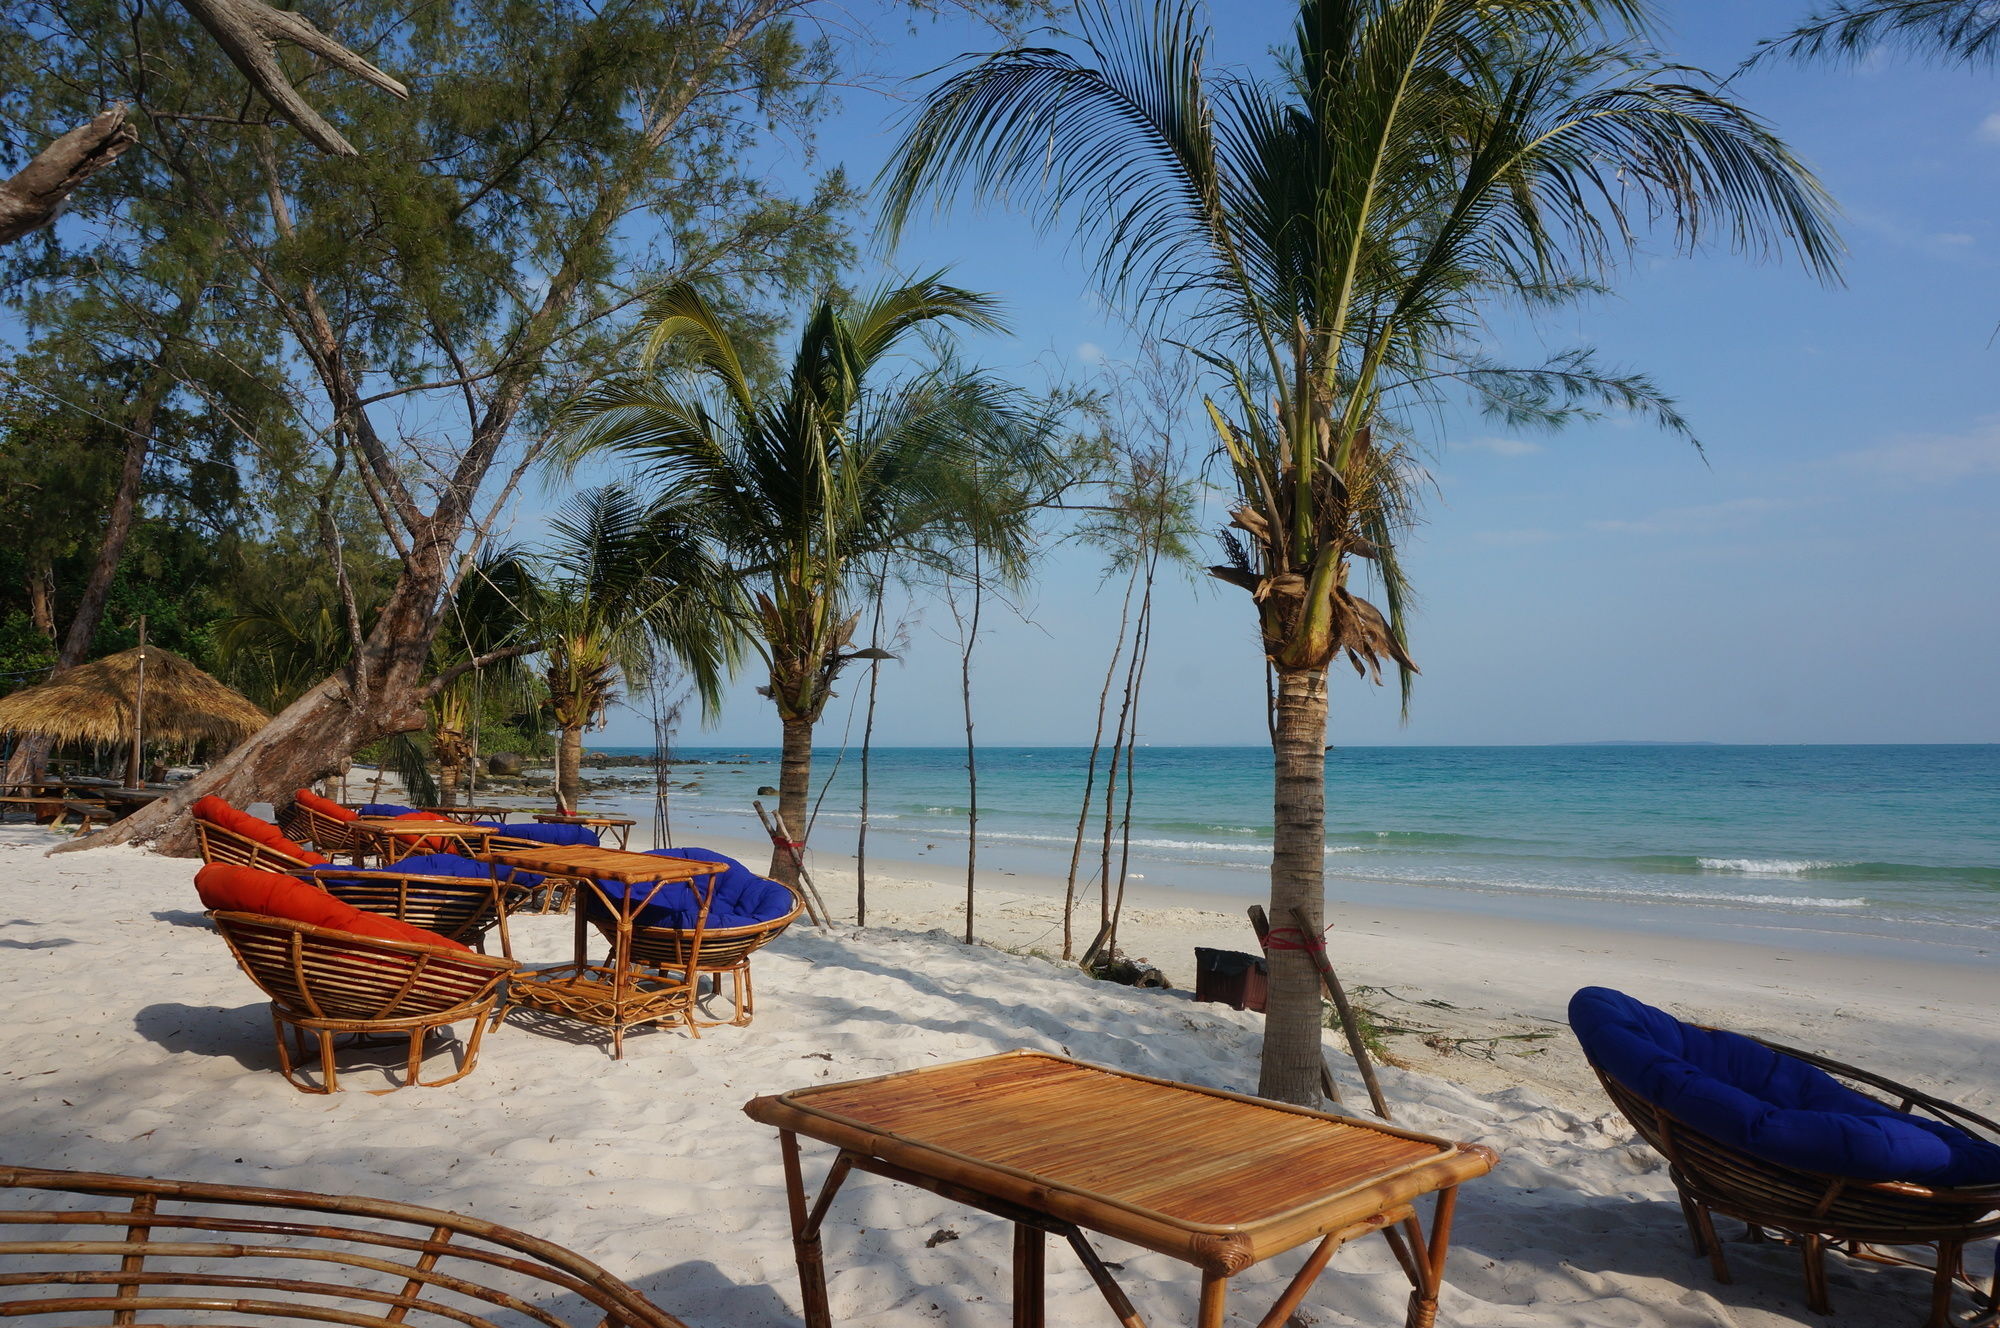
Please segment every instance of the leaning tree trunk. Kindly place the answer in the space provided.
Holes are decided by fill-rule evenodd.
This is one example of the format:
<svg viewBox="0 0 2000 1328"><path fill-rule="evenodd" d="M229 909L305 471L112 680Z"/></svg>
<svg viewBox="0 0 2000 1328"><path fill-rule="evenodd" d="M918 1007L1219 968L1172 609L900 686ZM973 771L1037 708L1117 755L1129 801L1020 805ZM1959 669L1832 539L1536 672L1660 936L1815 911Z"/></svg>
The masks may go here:
<svg viewBox="0 0 2000 1328"><path fill-rule="evenodd" d="M780 792L779 809L786 832L793 838L802 854L807 824L814 724L812 719L787 715L783 720L783 742L779 788ZM792 853L783 844L774 844L770 877L790 887L798 886L798 874Z"/></svg>
<svg viewBox="0 0 2000 1328"><path fill-rule="evenodd" d="M582 792L581 764L584 749L582 725L564 726L561 731L559 741L556 795L559 807L564 813L575 814L580 803Z"/></svg>
<svg viewBox="0 0 2000 1328"><path fill-rule="evenodd" d="M1307 947L1320 944L1323 921L1325 775L1325 737L1328 711L1325 668L1279 673L1273 745L1275 763L1274 834L1270 907L1274 943L1269 952L1269 995L1258 1093L1265 1097L1307 1106L1319 1105L1322 1058L1322 1002L1319 972ZM1305 920L1303 936L1294 911Z"/></svg>
<svg viewBox="0 0 2000 1328"><path fill-rule="evenodd" d="M273 798L285 800L292 791L338 771L351 752L393 734L418 730L426 726L424 673L438 620L437 609L449 555L429 557L432 550L417 545L424 557L411 560L352 666L316 684L264 727L187 785L99 832L78 838L56 851L64 852L129 841L146 844L169 855L190 856L194 851L194 829L183 813L198 798L211 794L240 805Z"/></svg>

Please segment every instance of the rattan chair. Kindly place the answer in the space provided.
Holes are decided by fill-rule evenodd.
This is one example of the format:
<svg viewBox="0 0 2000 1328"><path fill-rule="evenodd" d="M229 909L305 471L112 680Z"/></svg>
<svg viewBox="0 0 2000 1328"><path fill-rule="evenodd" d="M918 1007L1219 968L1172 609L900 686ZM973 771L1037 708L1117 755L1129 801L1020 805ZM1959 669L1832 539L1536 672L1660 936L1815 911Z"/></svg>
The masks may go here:
<svg viewBox="0 0 2000 1328"><path fill-rule="evenodd" d="M293 920L232 911L209 913L245 973L269 996L281 1071L292 1085L307 1093L339 1092L335 1060L336 1038L402 1036L409 1040L403 1085L441 1086L462 1078L473 1070L487 1016L493 1011L503 981L520 966L515 961L448 947L365 937ZM474 1025L457 1072L428 1082L420 1078L424 1038L432 1030L467 1021ZM297 1071L286 1035L288 1029L296 1040L299 1062L309 1059L308 1036L317 1043L321 1077L317 1085Z"/></svg>
<svg viewBox="0 0 2000 1328"><path fill-rule="evenodd" d="M1719 1212L1747 1223L1752 1241L1771 1233L1796 1242L1803 1256L1807 1304L1817 1313L1831 1313L1824 1259L1830 1244L1861 1260L1934 1270L1928 1328L1947 1328L1955 1283L1969 1288L1989 1323L2000 1302L2000 1278L1983 1287L1965 1268L1965 1245L2000 1233L2000 1185L1947 1190L1900 1182L1869 1182L1797 1170L1744 1154L1706 1136L1647 1101L1598 1068L1597 1073L1610 1098L1643 1139L1667 1159L1696 1254L1705 1254L1719 1283L1732 1281L1712 1216ZM2000 1124L1907 1086L1838 1061L1762 1039L1752 1039L1855 1085L1873 1089L1905 1112L1920 1112L1977 1135L2000 1141ZM1930 1264L1893 1252L1893 1247L1932 1246L1937 1256Z"/></svg>
<svg viewBox="0 0 2000 1328"><path fill-rule="evenodd" d="M522 906L532 893L528 888L491 876L462 877L406 873L393 866L361 872L339 867L322 867L311 872L313 882L335 898L365 911L391 917L483 951L488 932L498 928L502 955L513 957L505 917Z"/></svg>
<svg viewBox="0 0 2000 1328"><path fill-rule="evenodd" d="M72 1325L227 1322L272 1327L317 1322L360 1328L686 1328L605 1269L565 1248L503 1226L450 1212L378 1199L79 1172L0 1167L0 1188L8 1192L0 1213L0 1316L44 1317Z"/></svg>
<svg viewBox="0 0 2000 1328"><path fill-rule="evenodd" d="M781 918L733 928L708 928L696 933L677 928L634 926L630 941L631 960L635 965L662 971L685 972L692 952L696 977L712 976L715 995L720 994L723 975L730 977L733 1018L726 1020L695 1020L698 1026L747 1025L754 1015L754 991L751 978L750 956L780 936L800 914L801 906L795 891L793 908ZM599 931L615 942L615 934L603 919L598 921Z"/></svg>
<svg viewBox="0 0 2000 1328"><path fill-rule="evenodd" d="M278 815L278 825L288 837L311 846L331 859L347 854L354 866L361 866L368 857L378 857L382 851L381 842L364 827L338 818L294 800Z"/></svg>
<svg viewBox="0 0 2000 1328"><path fill-rule="evenodd" d="M296 858L261 842L197 816L193 818L196 829L200 855L205 863L221 862L286 873L319 866L319 862Z"/></svg>

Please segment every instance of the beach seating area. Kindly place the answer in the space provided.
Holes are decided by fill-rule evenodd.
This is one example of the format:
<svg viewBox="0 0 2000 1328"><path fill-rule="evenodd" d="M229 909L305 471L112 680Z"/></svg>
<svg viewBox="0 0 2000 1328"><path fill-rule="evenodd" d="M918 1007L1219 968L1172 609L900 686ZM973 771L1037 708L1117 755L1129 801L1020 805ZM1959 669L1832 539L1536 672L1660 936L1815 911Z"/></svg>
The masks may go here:
<svg viewBox="0 0 2000 1328"><path fill-rule="evenodd" d="M126 850L51 869L40 830L0 830L18 961L0 972L0 993L16 1011L0 1130L20 1144L4 1183L21 1192L93 1194L98 1204L299 1224L275 1209L320 1204L348 1224L443 1208L430 1241L529 1240L539 1258L594 1287L589 1315L636 1325L834 1323L911 1318L958 1322L1074 1322L1404 1324L1945 1324L1984 1304L1993 1194L1952 1181L1921 1226L1918 1186L1862 1180L1837 1182L1827 1223L1742 1196L1779 1193L1712 1122L1630 1066L1733 1065L1700 1053L1691 1027L1611 991L1582 992L1572 1019L1609 1096L1583 1115L1518 1090L1485 1096L1386 1064L1380 1071L1398 1121L1304 1114L1237 1097L1262 1027L1258 1014L1090 981L1073 968L906 931L802 928L742 922L717 905L731 860L707 852L651 882L591 875L628 854L586 846L516 845L498 855L547 866L567 852L579 893L569 915L535 912L544 883L446 852L400 859L383 842L338 865L259 818L211 807L219 856L205 867ZM640 1006L673 987L676 1017L620 1023L522 997L538 971L617 990L621 966ZM101 1296L172 1297L158 1257L123 1245ZM1849 1258L1848 1243L1880 1240L1922 1263L1940 1249L1947 1276ZM766 1004L689 1013L727 999L718 975L756 969ZM434 1294L391 1266L364 1317ZM86 900L115 889L135 920L104 934ZM37 1173L37 1168L201 1182L210 1189ZM1801 1061L1781 1077L1797 1098L1822 1070ZM201 1272L201 1279L285 1275L245 1265ZM1366 1101L1348 1060L1332 1057L1351 1101ZM363 834L371 820L344 808L331 822ZM1961 1158L1979 1166L2000 1148L1968 1142ZM1863 1224L1900 1203L1902 1229ZM280 1301L314 1283L294 1269Z"/></svg>

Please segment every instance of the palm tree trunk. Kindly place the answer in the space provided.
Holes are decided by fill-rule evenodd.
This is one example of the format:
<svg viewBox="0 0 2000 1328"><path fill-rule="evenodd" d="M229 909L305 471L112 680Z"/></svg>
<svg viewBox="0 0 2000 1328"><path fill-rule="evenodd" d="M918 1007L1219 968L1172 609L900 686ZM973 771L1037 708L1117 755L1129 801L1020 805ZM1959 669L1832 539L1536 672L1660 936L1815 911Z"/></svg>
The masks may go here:
<svg viewBox="0 0 2000 1328"><path fill-rule="evenodd" d="M1309 930L1270 950L1268 1007L1258 1092L1261 1096L1312 1107L1320 1102L1319 1074L1322 1061L1322 1002L1319 972L1305 946L1319 944L1323 917L1325 798L1325 739L1328 710L1325 668L1279 673L1273 746L1275 767L1274 832L1270 909L1275 935L1287 935L1295 909Z"/></svg>
<svg viewBox="0 0 2000 1328"><path fill-rule="evenodd" d="M439 725L433 732L433 748L439 771L438 785L440 806L455 807L472 758L471 740L464 731Z"/></svg>
<svg viewBox="0 0 2000 1328"><path fill-rule="evenodd" d="M810 793L813 723L809 718L788 716L783 719L783 739L780 780L780 810L786 833L797 838L802 854ZM797 887L798 875L792 853L783 845L775 845L769 877L789 887Z"/></svg>
<svg viewBox="0 0 2000 1328"><path fill-rule="evenodd" d="M564 726L560 733L556 792L559 806L564 812L574 814L579 804L582 790L580 769L583 752L583 731L581 725Z"/></svg>

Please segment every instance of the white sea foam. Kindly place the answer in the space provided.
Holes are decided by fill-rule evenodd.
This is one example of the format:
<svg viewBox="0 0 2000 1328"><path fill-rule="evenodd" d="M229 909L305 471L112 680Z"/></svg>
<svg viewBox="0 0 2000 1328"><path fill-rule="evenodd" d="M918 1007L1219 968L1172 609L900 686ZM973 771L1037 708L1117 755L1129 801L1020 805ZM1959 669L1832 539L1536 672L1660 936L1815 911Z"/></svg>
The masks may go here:
<svg viewBox="0 0 2000 1328"><path fill-rule="evenodd" d="M1835 860L1727 858L1702 857L1697 859L1698 866L1705 870L1757 875L1800 875L1813 871L1847 866L1853 864Z"/></svg>

